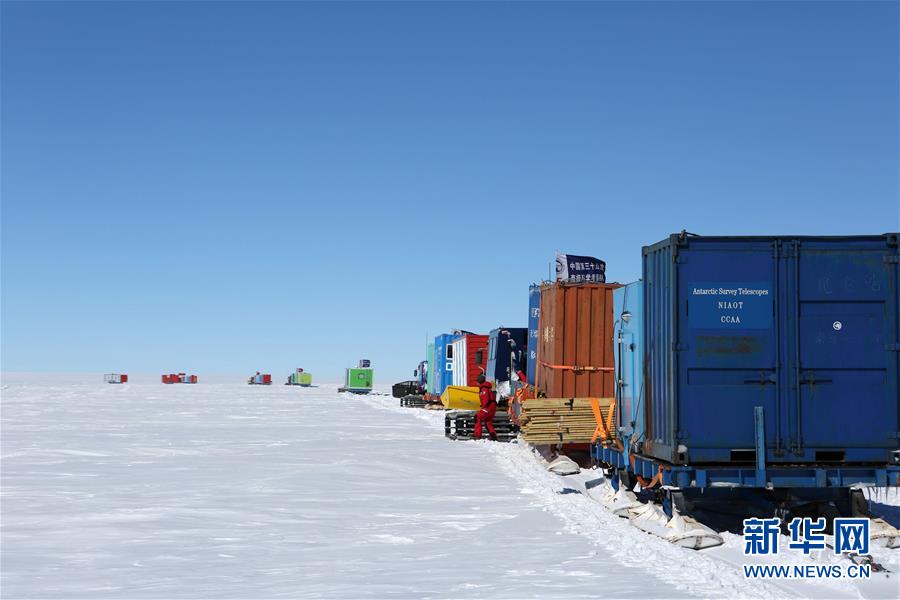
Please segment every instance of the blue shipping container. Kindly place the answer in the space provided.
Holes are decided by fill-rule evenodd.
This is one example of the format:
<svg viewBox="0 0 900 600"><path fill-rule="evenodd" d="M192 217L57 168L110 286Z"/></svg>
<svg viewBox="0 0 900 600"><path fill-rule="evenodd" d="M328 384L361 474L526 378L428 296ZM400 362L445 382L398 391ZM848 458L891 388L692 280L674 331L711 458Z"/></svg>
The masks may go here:
<svg viewBox="0 0 900 600"><path fill-rule="evenodd" d="M452 342L460 336L450 333L446 333L435 336L434 357L434 376L432 382L432 388L428 391L435 396L440 396L448 385L452 385Z"/></svg>
<svg viewBox="0 0 900 600"><path fill-rule="evenodd" d="M534 385L537 368L537 352L539 337L539 330L540 300L541 296L540 285L536 284L532 284L529 288L529 304L528 327L527 352L527 367L526 371L527 383Z"/></svg>
<svg viewBox="0 0 900 600"><path fill-rule="evenodd" d="M527 328L497 328L490 332L488 342L488 355L486 379L492 382L510 382L513 368L525 368L524 364L527 358Z"/></svg>
<svg viewBox="0 0 900 600"><path fill-rule="evenodd" d="M644 390L643 379L643 365L644 361L643 344L644 321L643 314L643 283L638 281L613 290L614 314L614 352L616 375L616 397L618 424L617 432L623 442L623 451L625 455L625 464L627 464L630 445L640 441L644 436L643 403Z"/></svg>
<svg viewBox="0 0 900 600"><path fill-rule="evenodd" d="M737 463L756 460L756 432L764 442L766 463L821 464L887 464L900 446L900 390L897 385L900 368L900 308L897 289L900 278L900 234L842 237L700 237L681 234L643 249L646 368L645 374L646 434L641 453L672 464ZM762 407L761 431L754 426L755 407Z"/></svg>

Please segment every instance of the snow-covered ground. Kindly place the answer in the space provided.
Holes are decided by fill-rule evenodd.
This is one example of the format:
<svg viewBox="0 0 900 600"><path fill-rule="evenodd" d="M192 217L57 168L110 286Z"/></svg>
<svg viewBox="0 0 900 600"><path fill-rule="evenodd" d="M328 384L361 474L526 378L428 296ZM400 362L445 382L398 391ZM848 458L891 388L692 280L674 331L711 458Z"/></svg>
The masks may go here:
<svg viewBox="0 0 900 600"><path fill-rule="evenodd" d="M339 395L333 385L314 388L268 387L229 383L165 386L161 384L44 383L4 376L2 391L0 555L3 597L81 598L268 597L616 597L900 597L900 551L880 551L876 558L893 572L860 584L764 583L744 580L740 568L740 538L728 535L725 546L695 553L647 535L607 511L584 492L584 481L597 475L590 473L564 478L546 472L539 459L525 445L448 441L443 436L443 417L439 413L399 407L392 397ZM884 505L898 505L896 495L881 496Z"/></svg>

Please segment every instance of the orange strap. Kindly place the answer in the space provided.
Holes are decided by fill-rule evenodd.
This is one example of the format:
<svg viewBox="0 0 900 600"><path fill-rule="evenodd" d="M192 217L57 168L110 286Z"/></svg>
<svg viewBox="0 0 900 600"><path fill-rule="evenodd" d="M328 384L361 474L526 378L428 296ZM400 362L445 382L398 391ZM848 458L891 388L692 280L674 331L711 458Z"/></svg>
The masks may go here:
<svg viewBox="0 0 900 600"><path fill-rule="evenodd" d="M614 371L614 367L579 366L577 365L557 365L541 362L542 366L552 369L565 370L570 370L575 373L584 372L610 372Z"/></svg>
<svg viewBox="0 0 900 600"><path fill-rule="evenodd" d="M609 438L609 432L603 420L599 405L599 402L597 398L590 398L591 405L594 416L597 423L597 427L592 437L592 443L596 441L598 437L602 435L604 439Z"/></svg>
<svg viewBox="0 0 900 600"><path fill-rule="evenodd" d="M613 427L614 414L616 409L616 401L615 397L613 397L609 407L609 411L607 417L607 431L611 432L613 431L612 427ZM613 437L618 437L616 436L610 436Z"/></svg>
<svg viewBox="0 0 900 600"><path fill-rule="evenodd" d="M592 410L596 421L598 425L592 437L592 442L596 442L601 435L605 441L615 438L611 435L613 423L613 418L616 405L615 397L612 399L606 421L604 422L599 404L599 398L590 398Z"/></svg>

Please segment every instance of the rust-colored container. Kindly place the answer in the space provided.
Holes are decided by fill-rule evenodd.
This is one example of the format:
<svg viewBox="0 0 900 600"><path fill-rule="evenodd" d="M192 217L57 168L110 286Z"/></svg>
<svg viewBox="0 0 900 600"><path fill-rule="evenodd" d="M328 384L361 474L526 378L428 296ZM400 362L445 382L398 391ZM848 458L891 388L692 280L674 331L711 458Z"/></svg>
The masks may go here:
<svg viewBox="0 0 900 600"><path fill-rule="evenodd" d="M536 383L537 391L551 398L590 397L612 397L615 391L613 338L613 291L621 284L577 284L549 283L541 286L540 314Z"/></svg>

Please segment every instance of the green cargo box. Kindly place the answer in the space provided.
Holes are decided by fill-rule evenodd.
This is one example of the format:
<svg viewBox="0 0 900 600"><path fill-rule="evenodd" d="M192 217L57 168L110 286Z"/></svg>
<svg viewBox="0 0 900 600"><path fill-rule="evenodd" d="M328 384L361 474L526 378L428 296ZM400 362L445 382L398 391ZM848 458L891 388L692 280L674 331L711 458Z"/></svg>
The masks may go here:
<svg viewBox="0 0 900 600"><path fill-rule="evenodd" d="M357 393L367 393L372 390L373 382L373 369L369 368L346 368L345 390L350 392Z"/></svg>
<svg viewBox="0 0 900 600"><path fill-rule="evenodd" d="M430 392L434 387L434 374L436 369L435 356L435 344L430 342L427 346L427 369L426 392Z"/></svg>
<svg viewBox="0 0 900 600"><path fill-rule="evenodd" d="M312 377L311 373L304 372L300 373L296 372L291 374L288 383L290 385L297 385L307 387L312 384Z"/></svg>

